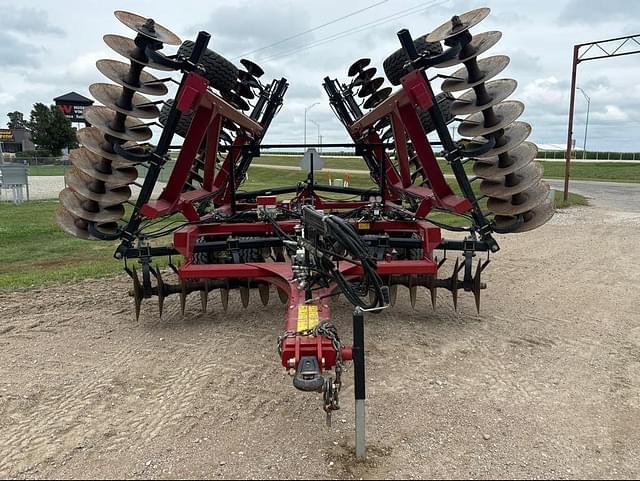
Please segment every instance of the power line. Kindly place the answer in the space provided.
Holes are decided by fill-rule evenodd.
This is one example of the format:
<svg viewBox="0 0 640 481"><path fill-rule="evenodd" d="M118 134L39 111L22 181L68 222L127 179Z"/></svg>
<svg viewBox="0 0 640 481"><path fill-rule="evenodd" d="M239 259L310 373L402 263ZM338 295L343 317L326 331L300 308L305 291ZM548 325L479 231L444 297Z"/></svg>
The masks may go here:
<svg viewBox="0 0 640 481"><path fill-rule="evenodd" d="M348 14L307 30L288 37L266 46L239 55L232 58L234 60L262 51L281 44L291 40L315 31L340 21L365 11L369 10L389 1L387 0L382 0L377 3L350 13Z"/></svg>
<svg viewBox="0 0 640 481"><path fill-rule="evenodd" d="M432 2L398 12L389 16L375 20L371 22L353 28L310 43L302 47L282 53L282 52L268 57L259 59L262 62L276 60L331 42L335 40L349 36L370 28L391 22L418 12L423 9L445 3L449 0L432 1Z"/></svg>

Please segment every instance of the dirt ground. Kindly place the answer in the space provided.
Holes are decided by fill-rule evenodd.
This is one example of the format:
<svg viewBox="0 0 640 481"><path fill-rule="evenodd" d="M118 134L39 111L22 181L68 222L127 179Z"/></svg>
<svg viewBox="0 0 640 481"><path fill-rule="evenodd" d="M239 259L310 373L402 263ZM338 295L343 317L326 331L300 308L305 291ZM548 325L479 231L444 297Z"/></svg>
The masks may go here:
<svg viewBox="0 0 640 481"><path fill-rule="evenodd" d="M33 478L484 478L636 478L640 473L640 248L640 214L611 213L592 207L560 212L549 225L531 233L500 238L502 249L488 268L481 316L476 316L472 294L464 295L457 314L446 291L438 293L438 311L432 312L426 291L421 292L416 311L409 306L407 291L400 292L398 305L382 315L367 317L368 395L368 460L358 464L354 459L352 372L348 372L340 410L331 429L325 428L319 396L297 393L277 361L276 338L282 328L282 307L273 291L269 307L263 308L256 294L249 310L243 310L236 292L225 315L217 293L212 293L207 314L200 313L199 296L192 294L185 318L180 315L178 299L169 299L161 321L154 301L144 304L140 323L135 323L126 278L94 280L32 291L0 294L0 477ZM348 342L351 311L344 300L336 302L335 321Z"/></svg>

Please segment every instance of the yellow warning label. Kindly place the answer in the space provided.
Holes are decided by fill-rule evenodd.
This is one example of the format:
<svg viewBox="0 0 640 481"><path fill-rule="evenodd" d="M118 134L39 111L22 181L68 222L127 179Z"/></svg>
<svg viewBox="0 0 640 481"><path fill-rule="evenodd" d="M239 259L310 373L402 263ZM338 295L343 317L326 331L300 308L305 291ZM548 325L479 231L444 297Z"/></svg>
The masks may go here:
<svg viewBox="0 0 640 481"><path fill-rule="evenodd" d="M297 332L301 332L314 329L319 323L318 308L316 305L299 305L298 309Z"/></svg>
<svg viewBox="0 0 640 481"><path fill-rule="evenodd" d="M357 226L359 230L369 230L370 228L370 224L368 223L361 223L363 222L359 223L358 222Z"/></svg>

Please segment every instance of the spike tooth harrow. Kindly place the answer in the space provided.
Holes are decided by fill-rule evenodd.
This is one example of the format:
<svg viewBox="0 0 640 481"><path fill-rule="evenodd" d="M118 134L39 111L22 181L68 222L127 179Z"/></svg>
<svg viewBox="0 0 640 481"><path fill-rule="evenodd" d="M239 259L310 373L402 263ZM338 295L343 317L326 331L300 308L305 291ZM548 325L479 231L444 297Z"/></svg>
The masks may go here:
<svg viewBox="0 0 640 481"><path fill-rule="evenodd" d="M325 78L323 84L331 105L369 169L375 189L325 186L315 181L313 167L307 180L296 185L244 192L238 190L254 157L268 147L261 141L282 104L288 85L285 78L263 84L264 70L245 58L240 69L207 48L209 35L202 31L195 42L185 41L173 57L159 52L166 45L181 45L179 38L152 20L126 12L116 11L116 17L138 34L135 39L106 34L105 43L131 63L100 59L96 67L115 84L95 83L89 90L102 105L88 108L87 119L94 125L77 132L81 147L70 154L74 167L67 175L56 217L63 231L84 239L122 240L114 256L125 261L125 269L134 282L131 291L138 320L144 299L156 297L161 317L168 297L177 295L184 315L189 295L198 291L202 310L207 312L211 292L219 289L221 307L227 311L230 291L237 290L241 304L247 309L255 288L263 305L269 305L271 284L286 307L285 333L277 340L281 364L294 372L294 385L302 390L322 392L327 415L337 408L343 362L353 360L356 365L356 396L364 399L362 320L364 310L378 311L397 302L398 285L407 289L411 307L418 309L422 291L435 310L438 288L450 291L456 311L460 290L472 293L479 312L482 274L489 262L489 253L499 250L491 232L524 232L540 226L553 215L540 165L534 162L537 148L526 140L532 128L519 120L525 105L507 98L517 89L515 79L493 79L510 63L506 55L478 59L502 38L498 31L472 35L469 30L487 16L489 9L480 9L455 17L415 43L407 30L399 33L402 49L384 62L385 74L398 90L386 86L369 59L359 59L348 69L349 83ZM330 299L342 294L358 308L354 313L354 347L344 346L331 322ZM440 228L452 228L427 219L435 208L471 219L465 240L443 240ZM185 139L163 192L156 201L149 198L168 155L174 133ZM146 67L183 73L178 93L160 108L145 95L166 95L168 79L159 79L144 71ZM426 134L435 130L463 195L456 195L442 172ZM464 65L442 83L442 92L435 96L424 70L459 65ZM129 220L122 220L140 164L149 169ZM492 219L483 211L462 164L469 157ZM153 231L151 221L179 213L189 221L185 225ZM150 126L141 121L158 118L164 128L157 147L142 144L151 138ZM169 256L169 266L179 280L171 283L152 262L154 257ZM458 115L466 115L457 130L468 139L454 144L447 126ZM458 251L450 277L437 276L450 251ZM158 247L154 240L173 232L173 244ZM356 196L357 200L326 199L324 193ZM289 201L277 200L278 193L294 195ZM182 266L173 265L172 256L182 256ZM444 250L445 257L438 261L435 249ZM138 266L127 266L127 259L138 259ZM475 259L486 251L488 260ZM335 378L325 377L334 368Z"/></svg>

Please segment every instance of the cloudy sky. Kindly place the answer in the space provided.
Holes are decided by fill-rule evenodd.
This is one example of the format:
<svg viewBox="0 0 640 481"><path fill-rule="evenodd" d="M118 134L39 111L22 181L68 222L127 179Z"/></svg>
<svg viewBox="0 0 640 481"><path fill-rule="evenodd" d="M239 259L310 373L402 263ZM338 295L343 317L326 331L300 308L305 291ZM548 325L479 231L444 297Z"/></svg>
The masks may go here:
<svg viewBox="0 0 640 481"><path fill-rule="evenodd" d="M308 114L308 118L318 123L325 142L346 142L346 136L330 109L321 82L325 75L345 79L348 66L359 57L370 57L380 70L385 58L399 47L395 32L407 27L415 37L429 32L452 16L483 5L492 8L491 16L472 31L501 30L504 36L489 54L508 54L512 63L501 76L517 79L519 86L514 97L525 102L527 108L523 118L534 126L532 140L539 143L565 143L572 48L574 44L640 33L640 0L540 0L533 2L510 0L351 0L245 0L208 2L193 0L166 2L143 0L132 2L95 0L48 2L25 0L19 2L0 0L2 16L0 35L0 124L5 124L7 111L19 110L28 115L34 102L50 103L54 97L74 90L86 96L90 83L106 81L94 67L98 58L119 58L101 42L105 33L133 34L113 16L113 10L126 9L153 18L185 39L193 39L200 29L212 33L211 48L236 62L244 54L264 67L266 78L286 77L291 84L284 107L273 124L267 140L271 142L302 142L304 107L320 101ZM600 150L640 151L640 55L582 63L579 67L578 83L591 97L588 147ZM580 146L583 142L586 100L578 92L575 135ZM308 123L308 141L316 136L316 126ZM281 40L309 30L310 32L285 42ZM346 15L343 20L324 25ZM355 15L348 14L371 7Z"/></svg>

